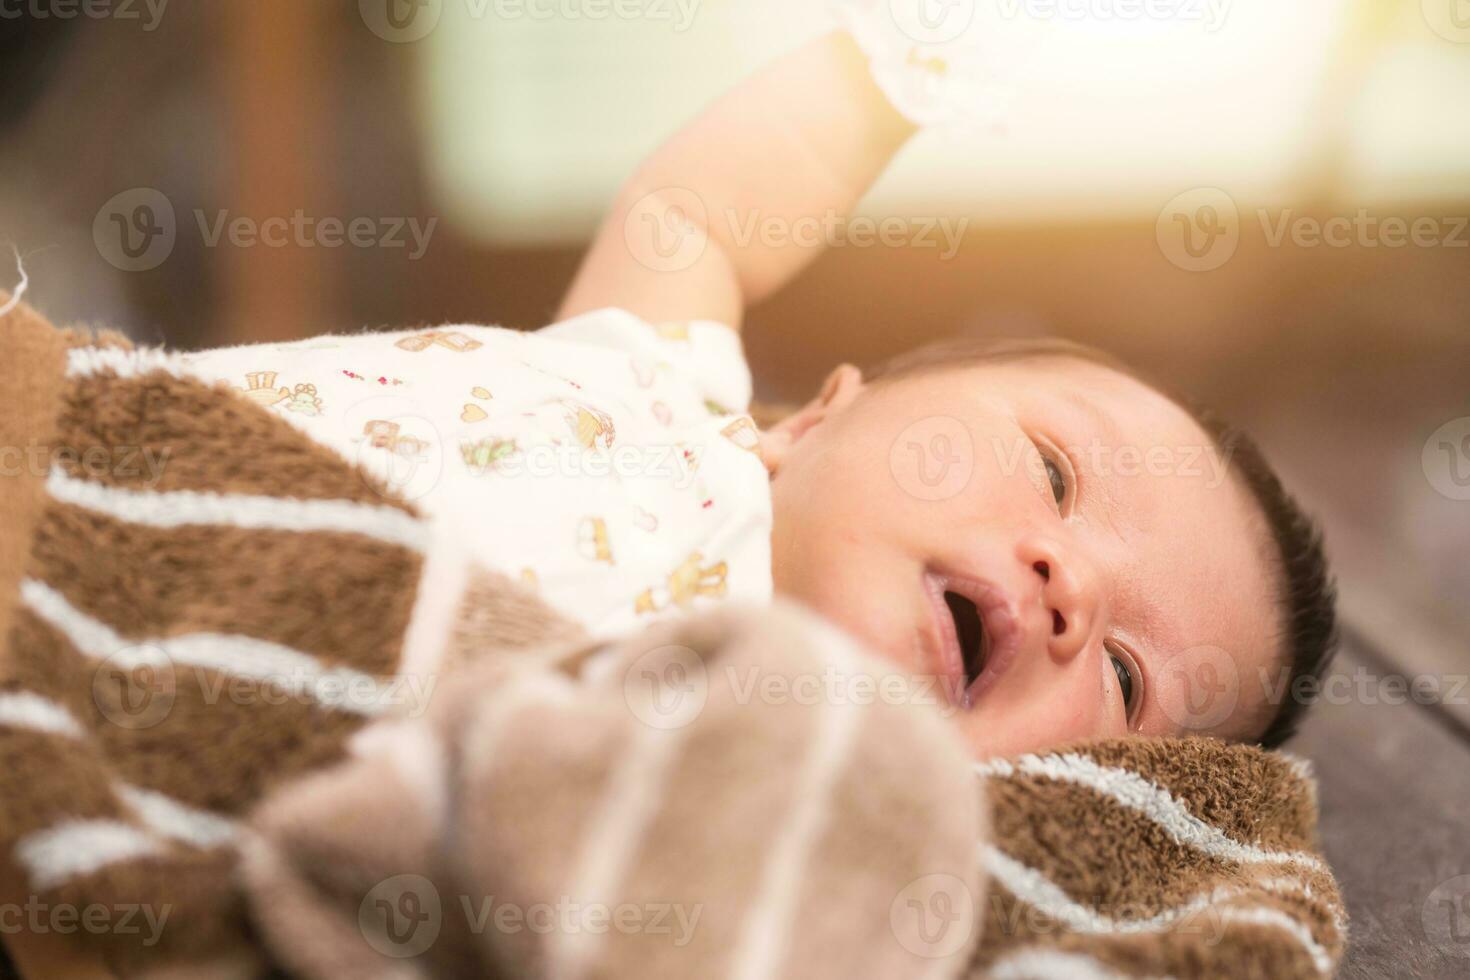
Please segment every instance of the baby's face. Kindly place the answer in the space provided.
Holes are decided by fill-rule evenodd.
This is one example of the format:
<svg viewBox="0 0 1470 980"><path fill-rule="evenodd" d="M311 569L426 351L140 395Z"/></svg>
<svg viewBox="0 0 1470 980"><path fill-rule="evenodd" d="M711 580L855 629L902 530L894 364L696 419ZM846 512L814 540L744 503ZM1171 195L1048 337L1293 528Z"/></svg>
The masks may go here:
<svg viewBox="0 0 1470 980"><path fill-rule="evenodd" d="M1248 492L1226 471L1224 454L1187 413L1144 384L1101 366L1062 357L932 371L865 387L854 372L771 438L775 518L773 566L777 589L815 608L915 675L937 677L969 744L978 758L1042 749L1066 740L1138 733L1252 737L1267 721L1266 691L1282 656L1267 533Z"/></svg>

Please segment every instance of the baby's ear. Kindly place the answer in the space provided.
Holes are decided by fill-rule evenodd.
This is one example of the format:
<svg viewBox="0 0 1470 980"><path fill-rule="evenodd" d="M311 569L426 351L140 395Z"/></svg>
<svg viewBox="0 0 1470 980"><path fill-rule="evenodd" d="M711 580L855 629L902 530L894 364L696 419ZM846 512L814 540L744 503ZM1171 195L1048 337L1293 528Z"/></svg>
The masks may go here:
<svg viewBox="0 0 1470 980"><path fill-rule="evenodd" d="M760 454L771 474L775 474L793 446L813 427L850 405L863 390L864 381L860 370L851 364L842 364L833 370L826 379L818 396L761 435Z"/></svg>

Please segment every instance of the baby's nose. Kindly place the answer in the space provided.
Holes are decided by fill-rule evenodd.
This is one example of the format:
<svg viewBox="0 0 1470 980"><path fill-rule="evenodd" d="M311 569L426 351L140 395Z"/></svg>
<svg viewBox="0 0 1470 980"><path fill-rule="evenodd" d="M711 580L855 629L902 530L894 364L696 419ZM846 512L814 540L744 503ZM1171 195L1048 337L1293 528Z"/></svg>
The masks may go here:
<svg viewBox="0 0 1470 980"><path fill-rule="evenodd" d="M1064 554L1060 546L1044 539L1034 539L1023 547L1023 557L1038 580L1040 602L1050 621L1049 651L1053 657L1064 660L1073 658L1084 649L1091 638L1097 617L1097 588L1085 562L1076 557Z"/></svg>

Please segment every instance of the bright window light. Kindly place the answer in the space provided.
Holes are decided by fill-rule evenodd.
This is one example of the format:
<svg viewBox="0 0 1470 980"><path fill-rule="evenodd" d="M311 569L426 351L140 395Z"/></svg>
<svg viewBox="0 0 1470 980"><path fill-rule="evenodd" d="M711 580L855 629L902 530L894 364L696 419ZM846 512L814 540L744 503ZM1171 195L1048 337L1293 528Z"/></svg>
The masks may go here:
<svg viewBox="0 0 1470 980"><path fill-rule="evenodd" d="M940 209L994 222L1066 222L1147 216L1182 189L1221 186L1244 203L1277 203L1301 197L1318 161L1328 155L1353 201L1461 198L1470 187L1470 117L1459 95L1470 89L1470 46L1435 33L1415 2L1396 5L1390 18L1371 0L1164 0L1176 17L1127 19L1114 11L1160 7L1121 0L957 0L972 3L1010 57L1007 109L981 127L958 133L925 133L903 154L865 203L874 214ZM685 120L760 64L827 28L823 4L782 0L635 0L621 9L647 12L643 17L577 16L582 0L445 0L439 25L421 44L430 181L441 213L468 234L490 243L552 244L584 239L639 161ZM571 11L575 15L533 16L533 11Z"/></svg>

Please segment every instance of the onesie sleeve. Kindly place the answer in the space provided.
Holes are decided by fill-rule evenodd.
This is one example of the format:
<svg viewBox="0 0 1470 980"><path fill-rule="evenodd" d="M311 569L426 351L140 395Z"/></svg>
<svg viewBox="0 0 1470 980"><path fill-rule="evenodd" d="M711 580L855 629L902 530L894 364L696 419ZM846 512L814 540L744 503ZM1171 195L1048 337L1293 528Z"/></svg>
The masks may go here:
<svg viewBox="0 0 1470 980"><path fill-rule="evenodd" d="M973 3L932 4L932 0L828 0L828 10L837 27L849 33L867 57L870 75L891 104L905 117L920 127L950 129L987 126L1002 121L1010 97L1007 64L1023 58L1032 41L1012 21L998 25L984 23L983 12Z"/></svg>
<svg viewBox="0 0 1470 980"><path fill-rule="evenodd" d="M697 391L716 414L747 412L752 398L752 379L738 331L721 323L706 320L676 321L652 324L625 310L605 307L543 328L538 334L559 340L623 352L650 369L668 369Z"/></svg>

